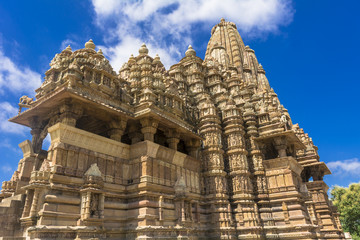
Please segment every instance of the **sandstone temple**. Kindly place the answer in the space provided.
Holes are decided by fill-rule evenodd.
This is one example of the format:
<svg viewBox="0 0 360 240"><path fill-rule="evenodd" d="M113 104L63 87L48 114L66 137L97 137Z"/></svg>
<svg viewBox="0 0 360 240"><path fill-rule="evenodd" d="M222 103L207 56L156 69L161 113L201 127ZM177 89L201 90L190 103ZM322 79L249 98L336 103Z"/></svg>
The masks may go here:
<svg viewBox="0 0 360 240"><path fill-rule="evenodd" d="M223 20L213 27L204 60L197 56L195 51L190 45L181 61L166 70L158 55L150 57L146 45L142 45L137 56L132 55L117 73L91 39L85 44L85 48L73 51L70 46L55 56L45 74L45 80L36 91L35 100L24 95L20 100L19 114L9 120L30 128L32 139L18 144L24 155L11 179L2 183L0 198L0 239L192 239L344 239L338 212L329 200L327 194L328 187L322 178L330 172L325 163L319 161L317 149L309 135L297 124L293 124L286 108L280 103L277 95L270 86L263 68L258 62L253 50L244 44L234 23ZM43 140L49 134L51 138L50 148L43 150Z"/></svg>

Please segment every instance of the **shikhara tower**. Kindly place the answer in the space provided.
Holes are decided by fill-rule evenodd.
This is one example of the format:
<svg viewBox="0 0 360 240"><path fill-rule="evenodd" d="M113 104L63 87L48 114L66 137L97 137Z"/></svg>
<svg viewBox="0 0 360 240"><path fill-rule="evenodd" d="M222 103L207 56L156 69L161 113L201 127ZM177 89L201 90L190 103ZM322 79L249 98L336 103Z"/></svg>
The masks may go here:
<svg viewBox="0 0 360 240"><path fill-rule="evenodd" d="M19 239L247 239L344 239L337 211L328 199L327 186L323 181L323 176L330 173L326 165L321 162L311 138L297 124L293 124L288 113L269 84L263 68L257 61L254 51L244 44L234 24L223 19L213 29L204 60L196 56L195 50L190 46L181 61L166 71L158 56L150 57L146 46L142 45L137 56L131 56L117 74L102 53L91 40L85 44L85 48L73 51L70 46L54 57L42 85L36 91L36 100L23 96L19 105L28 109L9 121L30 127L33 138L19 144L24 154L11 180L3 182L0 198L0 236ZM42 150L42 143L48 132L52 138L49 150Z"/></svg>

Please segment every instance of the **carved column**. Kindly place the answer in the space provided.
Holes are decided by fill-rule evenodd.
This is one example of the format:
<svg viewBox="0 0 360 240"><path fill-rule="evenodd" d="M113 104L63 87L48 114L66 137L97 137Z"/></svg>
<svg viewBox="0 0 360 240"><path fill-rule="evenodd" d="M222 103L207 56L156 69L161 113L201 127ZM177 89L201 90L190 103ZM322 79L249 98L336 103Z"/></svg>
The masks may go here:
<svg viewBox="0 0 360 240"><path fill-rule="evenodd" d="M260 219L261 217L264 224L270 226L274 225L273 217L270 204L267 188L267 180L265 174L263 163L263 156L256 141L253 139L258 136L257 121L256 116L253 105L250 103L245 103L244 108L243 118L245 123L245 128L246 134L247 146L250 168L249 168L254 176L253 182L254 188L254 192L256 213Z"/></svg>
<svg viewBox="0 0 360 240"><path fill-rule="evenodd" d="M137 126L136 124L133 124L129 125L129 134L128 132L129 137L131 140L131 144L133 144L137 143L141 141L143 137L143 135L140 131L140 126Z"/></svg>
<svg viewBox="0 0 360 240"><path fill-rule="evenodd" d="M26 192L26 198L23 211L22 218L27 217L30 215L30 212L33 199L34 194L34 190L32 189L27 189Z"/></svg>
<svg viewBox="0 0 360 240"><path fill-rule="evenodd" d="M240 114L240 110L236 106L234 101L230 100L226 104L226 106L223 111L224 132L227 142L227 150L226 152L229 158L229 171L232 189L230 192L234 204L235 220L239 239L247 237L255 233L258 236L252 236L255 238L261 235L258 229L252 228L259 225L259 220L257 206L254 201L253 186L251 179L251 175L247 158L247 154L244 137L245 133L243 125L243 121Z"/></svg>
<svg viewBox="0 0 360 240"><path fill-rule="evenodd" d="M280 137L274 138L274 145L276 149L278 152L280 158L282 157L286 157L287 155L286 151L287 147L287 143L286 138L287 137L284 136Z"/></svg>
<svg viewBox="0 0 360 240"><path fill-rule="evenodd" d="M37 215L38 209L38 204L40 193L40 189L38 188L37 187L34 191L33 199L30 211L30 217L35 217Z"/></svg>
<svg viewBox="0 0 360 240"><path fill-rule="evenodd" d="M169 148L176 150L177 150L177 146L180 140L180 133L175 129L169 129L167 133L167 143L169 144Z"/></svg>
<svg viewBox="0 0 360 240"><path fill-rule="evenodd" d="M150 118L144 118L140 120L141 126L142 124L141 132L142 132L144 136L144 140L153 141L154 141L154 136L157 130L158 125L158 121L156 119Z"/></svg>
<svg viewBox="0 0 360 240"><path fill-rule="evenodd" d="M121 138L124 132L126 127L127 121L123 119L117 118L118 119L114 119L108 124L109 128L108 133L111 139L121 142Z"/></svg>
<svg viewBox="0 0 360 240"><path fill-rule="evenodd" d="M159 209L158 208L159 215L158 213L159 217L159 221L163 221L164 219L164 209L163 211L164 203L163 196L160 196L159 199L159 203L158 201Z"/></svg>
<svg viewBox="0 0 360 240"><path fill-rule="evenodd" d="M213 229L212 235L220 239L232 239L235 234L235 230L232 225L232 221L230 215L228 207L229 201L229 197L227 193L227 188L226 173L224 170L224 160L223 158L224 154L222 142L222 132L220 119L217 113L214 105L209 98L200 106L200 119L199 130L202 137L204 138L203 143L203 149L202 153L204 158L204 180L206 189L205 193L209 200L208 203L208 207L212 206L211 213L213 222L209 222L210 226L209 227Z"/></svg>
<svg viewBox="0 0 360 240"><path fill-rule="evenodd" d="M191 139L187 141L186 140L185 146L186 144L186 148L190 156L195 157L193 158L198 158L201 142L200 144L200 140L196 139Z"/></svg>
<svg viewBox="0 0 360 240"><path fill-rule="evenodd" d="M32 146L34 153L38 153L40 152L42 147L43 139L41 139L41 134L43 129L42 126L40 119L36 116L30 120L31 131L30 132L32 136Z"/></svg>
<svg viewBox="0 0 360 240"><path fill-rule="evenodd" d="M104 217L104 208L105 198L105 194L103 193L101 193L99 197L99 218L103 219Z"/></svg>
<svg viewBox="0 0 360 240"><path fill-rule="evenodd" d="M81 107L81 106L75 104L70 100L65 100L63 104L61 105L59 109L60 115L60 122L70 126L76 127L76 122L81 116L83 112L83 110Z"/></svg>

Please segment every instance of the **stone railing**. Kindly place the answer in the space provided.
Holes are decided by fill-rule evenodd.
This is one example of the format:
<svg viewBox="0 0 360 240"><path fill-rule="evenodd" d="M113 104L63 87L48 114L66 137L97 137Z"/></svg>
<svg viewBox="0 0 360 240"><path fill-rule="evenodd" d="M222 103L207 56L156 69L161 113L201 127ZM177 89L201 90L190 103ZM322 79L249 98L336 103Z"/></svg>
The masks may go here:
<svg viewBox="0 0 360 240"><path fill-rule="evenodd" d="M15 181L4 181L2 184L2 192L6 193L10 193L15 192L17 182Z"/></svg>
<svg viewBox="0 0 360 240"><path fill-rule="evenodd" d="M111 156L118 157L125 159L129 159L130 151L130 146L126 144L110 139L76 128L71 126L60 123L58 123L48 129L51 137L51 144L58 142L65 143L82 148L94 151L95 152L106 154Z"/></svg>
<svg viewBox="0 0 360 240"><path fill-rule="evenodd" d="M31 173L30 184L33 183L47 183L49 179L50 173L50 171L34 171Z"/></svg>

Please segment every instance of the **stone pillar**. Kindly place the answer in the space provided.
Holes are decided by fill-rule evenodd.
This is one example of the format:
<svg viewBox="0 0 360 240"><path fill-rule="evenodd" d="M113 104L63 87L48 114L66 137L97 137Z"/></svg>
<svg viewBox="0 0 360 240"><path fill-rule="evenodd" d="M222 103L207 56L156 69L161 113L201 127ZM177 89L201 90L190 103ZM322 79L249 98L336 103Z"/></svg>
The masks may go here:
<svg viewBox="0 0 360 240"><path fill-rule="evenodd" d="M33 201L34 190L30 189L27 189L26 192L26 198L23 211L22 217L25 218L23 217L28 217L31 209L32 199Z"/></svg>
<svg viewBox="0 0 360 240"><path fill-rule="evenodd" d="M186 221L185 212L185 203L183 198L180 202L181 210L181 222L185 222Z"/></svg>
<svg viewBox="0 0 360 240"><path fill-rule="evenodd" d="M285 136L280 137L274 138L274 145L276 149L278 152L280 158L282 157L286 157L287 155L286 151L287 147L287 141Z"/></svg>
<svg viewBox="0 0 360 240"><path fill-rule="evenodd" d="M30 122L31 130L30 132L32 136L32 148L34 152L35 153L39 153L42 147L43 139L41 139L41 134L43 129L41 125L41 121L39 120L37 116L35 116L31 118Z"/></svg>
<svg viewBox="0 0 360 240"><path fill-rule="evenodd" d="M143 136L141 132L139 131L140 129L140 127L135 124L131 124L129 127L129 134L128 132L129 137L131 140L131 144L133 144L137 143L141 141Z"/></svg>
<svg viewBox="0 0 360 240"><path fill-rule="evenodd" d="M195 158L198 158L198 154L200 146L200 140L196 139L192 139L188 140L185 144L186 144L186 147L188 151L189 155Z"/></svg>
<svg viewBox="0 0 360 240"><path fill-rule="evenodd" d="M180 140L180 133L175 129L170 129L169 131L168 129L167 136L167 143L169 144L169 148L176 150L177 150L177 146Z"/></svg>
<svg viewBox="0 0 360 240"><path fill-rule="evenodd" d="M259 224L261 217L264 225L272 226L274 225L272 212L270 210L271 208L269 204L269 197L267 193L267 181L263 165L263 156L260 151L258 143L254 140L258 135L257 120L256 115L253 104L247 102L244 106L245 110L243 113L243 119L245 123L245 135L248 140L248 146L247 150L249 154L248 156L250 165L249 169L254 177L253 178L253 183L254 187L253 191L254 197L257 201L254 201L254 206L252 209L252 213L255 215L253 223L262 226ZM239 213L241 218L240 225L245 225L245 220L246 218L245 211L247 211L240 206L238 207ZM261 235L265 234L262 228L258 228L256 232L257 235Z"/></svg>
<svg viewBox="0 0 360 240"><path fill-rule="evenodd" d="M68 99L61 105L59 109L60 115L60 122L67 125L75 127L76 126L76 122L81 116L83 112L83 110L80 106L73 103L72 103L70 99Z"/></svg>
<svg viewBox="0 0 360 240"><path fill-rule="evenodd" d="M127 121L123 119L117 118L118 119L113 119L108 125L109 128L108 133L111 139L121 142L121 138L124 132L126 127Z"/></svg>
<svg viewBox="0 0 360 240"><path fill-rule="evenodd" d="M222 142L222 131L221 122L216 109L210 98L207 98L204 103L200 104L200 116L199 131L204 140L203 141L203 151L202 149L204 167L203 171L204 177L204 184L206 188L205 194L209 201L207 202L210 209L212 222L208 222L209 226L208 227L212 229L212 236L217 239L235 239L235 229L232 225L232 221L230 215L228 207L229 199L226 175L227 175L224 169L224 152Z"/></svg>
<svg viewBox="0 0 360 240"><path fill-rule="evenodd" d="M144 136L144 140L152 141L153 143L154 139L154 136L157 130L158 125L158 121L156 119L150 118L144 118L140 120L141 126L142 124L141 132L142 132Z"/></svg>
<svg viewBox="0 0 360 240"><path fill-rule="evenodd" d="M36 188L34 191L33 199L30 211L30 217L35 217L38 211L38 204L40 192L40 189Z"/></svg>
<svg viewBox="0 0 360 240"><path fill-rule="evenodd" d="M159 213L159 221L163 221L164 219L164 214L163 207L164 203L163 196L161 196L160 195L158 204L159 206L159 211L158 209Z"/></svg>
<svg viewBox="0 0 360 240"><path fill-rule="evenodd" d="M86 193L85 210L85 216L86 220L88 218L90 218L90 209L91 197L91 193L90 191Z"/></svg>
<svg viewBox="0 0 360 240"><path fill-rule="evenodd" d="M101 193L99 199L99 218L103 219L104 217L104 210L105 194L103 193Z"/></svg>
<svg viewBox="0 0 360 240"><path fill-rule="evenodd" d="M152 179L153 163L153 159L150 157L146 155L147 156L141 156L141 171L140 182L146 182L150 181L151 183Z"/></svg>

